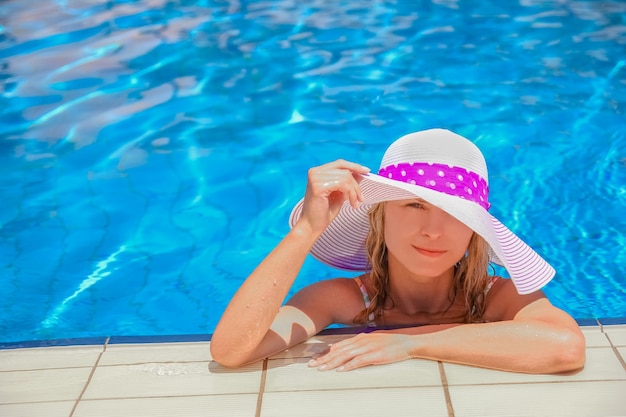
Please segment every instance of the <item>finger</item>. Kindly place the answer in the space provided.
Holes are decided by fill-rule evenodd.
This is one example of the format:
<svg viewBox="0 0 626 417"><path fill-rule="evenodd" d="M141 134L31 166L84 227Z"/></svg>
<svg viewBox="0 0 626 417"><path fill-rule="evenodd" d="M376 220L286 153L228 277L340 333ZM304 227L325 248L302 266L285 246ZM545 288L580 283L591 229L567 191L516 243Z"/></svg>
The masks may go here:
<svg viewBox="0 0 626 417"><path fill-rule="evenodd" d="M335 168L346 169L351 171L354 173L363 175L368 173L371 171L368 167L352 162L341 159L335 161L328 164L326 164Z"/></svg>
<svg viewBox="0 0 626 417"><path fill-rule="evenodd" d="M340 199L339 196L332 201L338 209L346 200L354 208L358 208L359 203L361 202L360 191L360 187L356 181L350 176L343 181L335 185L336 190L333 193L342 195Z"/></svg>
<svg viewBox="0 0 626 417"><path fill-rule="evenodd" d="M320 370L329 370L337 368L341 366L355 357L366 352L369 348L365 345L351 343L340 346L332 345L327 353L322 356L310 361L309 364L310 367L316 367Z"/></svg>
<svg viewBox="0 0 626 417"><path fill-rule="evenodd" d="M368 352L361 355L356 356L342 365L336 368L337 371L340 372L348 371L363 367L380 363L379 352Z"/></svg>
<svg viewBox="0 0 626 417"><path fill-rule="evenodd" d="M343 200L342 198L341 204L344 201L348 201L350 205L354 208L358 208L359 203L363 201L363 199L359 182L355 177L353 173L344 177L342 182L336 185L338 189L342 194Z"/></svg>
<svg viewBox="0 0 626 417"><path fill-rule="evenodd" d="M350 163L351 164L351 168L354 187L356 191L357 198L356 199L357 202L362 202L363 200L362 192L361 190L360 183L363 178L363 175L369 174L370 169L364 166L358 164L354 164ZM353 204L352 204L355 208L357 207Z"/></svg>
<svg viewBox="0 0 626 417"><path fill-rule="evenodd" d="M324 195L328 195L333 192L338 191L346 195L346 191L358 185L351 174L348 171L339 169L334 169L332 170L322 170L310 173L309 184L314 194Z"/></svg>
<svg viewBox="0 0 626 417"><path fill-rule="evenodd" d="M362 333L358 334L339 341L330 345L328 350L331 352L337 351L341 351L355 347L361 345L364 341L368 339L368 334Z"/></svg>
<svg viewBox="0 0 626 417"><path fill-rule="evenodd" d="M376 349L372 350L365 347L357 351L353 350L348 352L344 352L340 357L335 358L327 363L317 368L321 370L330 370L335 369L338 371L347 371L371 365L385 363L380 351Z"/></svg>
<svg viewBox="0 0 626 417"><path fill-rule="evenodd" d="M356 179L357 184L356 188L357 194L357 198L359 202L363 202L364 200L363 193L362 195L362 190L360 184L360 182L362 178L360 175L358 179Z"/></svg>
<svg viewBox="0 0 626 417"><path fill-rule="evenodd" d="M358 188L363 174L369 173L369 168L353 163L340 160L309 169L309 184L315 189L320 190L335 190L345 183L349 183Z"/></svg>
<svg viewBox="0 0 626 417"><path fill-rule="evenodd" d="M345 359L342 363L339 358L342 353L332 353L329 351L324 352L316 357L311 359L308 363L308 367L316 368L319 370L327 370L339 366L344 362L349 359Z"/></svg>
<svg viewBox="0 0 626 417"><path fill-rule="evenodd" d="M352 205L354 208L358 208L359 203L363 202L364 200L362 193L362 191L360 185L360 179L363 177L356 178L355 179L353 175L353 200L351 200Z"/></svg>
<svg viewBox="0 0 626 417"><path fill-rule="evenodd" d="M318 362L318 365L309 365L315 368L320 371L326 371L335 369L339 368L343 366L354 358L354 355L347 352L345 352L339 355L332 355L325 359L323 363ZM332 359L328 358L332 357Z"/></svg>
<svg viewBox="0 0 626 417"><path fill-rule="evenodd" d="M358 189L356 188L351 188L349 191L349 200L350 204L354 209L358 208L360 202L359 197Z"/></svg>

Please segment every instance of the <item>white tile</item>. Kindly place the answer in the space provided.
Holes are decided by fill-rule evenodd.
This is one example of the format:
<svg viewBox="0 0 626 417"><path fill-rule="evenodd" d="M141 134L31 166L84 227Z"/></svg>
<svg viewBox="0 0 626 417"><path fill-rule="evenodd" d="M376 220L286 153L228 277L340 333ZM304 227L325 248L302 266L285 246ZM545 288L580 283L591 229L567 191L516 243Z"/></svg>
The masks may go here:
<svg viewBox="0 0 626 417"><path fill-rule="evenodd" d="M0 404L72 400L77 400L88 380L92 368L72 368L68 369L39 370L31 371L20 371L0 372Z"/></svg>
<svg viewBox="0 0 626 417"><path fill-rule="evenodd" d="M619 379L626 380L626 371L621 365L612 348L593 348L587 350L587 359L585 369L577 375L579 380L606 380Z"/></svg>
<svg viewBox="0 0 626 417"><path fill-rule="evenodd" d="M60 402L48 402L30 403L8 404L0 404L0 416L21 417L32 417L36 416L55 417L65 417L69 416L76 401L62 401Z"/></svg>
<svg viewBox="0 0 626 417"><path fill-rule="evenodd" d="M56 368L85 367L94 366L100 354L103 350L103 346L71 346L69 347L58 347L36 348L18 349L0 350L0 371L51 369Z"/></svg>
<svg viewBox="0 0 626 417"><path fill-rule="evenodd" d="M478 383L491 384L501 383L550 382L564 382L598 380L611 380L626 379L626 374L611 348L590 348L586 350L587 356L585 368L579 372L564 374L529 374L499 371L474 367L445 363L444 367L448 383L452 385L470 385Z"/></svg>
<svg viewBox="0 0 626 417"><path fill-rule="evenodd" d="M254 417L257 405L258 394L238 394L236 395L222 395L178 397L144 398L101 400L83 400L78 405L72 417L104 417L121 416L144 417L227 417Z"/></svg>
<svg viewBox="0 0 626 417"><path fill-rule="evenodd" d="M619 354L620 355L623 362L624 363L626 363L626 347L620 347L616 348Z"/></svg>
<svg viewBox="0 0 626 417"><path fill-rule="evenodd" d="M590 326L586 327L581 327L582 332L585 338L587 347L610 347L610 343L605 333L602 332L600 326Z"/></svg>
<svg viewBox="0 0 626 417"><path fill-rule="evenodd" d="M375 417L385 416L402 417L426 416L433 417L447 417L448 413L443 389L439 387L414 387L410 388L396 388L349 390L286 392L265 393L263 397L260 417L332 417L336 416Z"/></svg>
<svg viewBox="0 0 626 417"><path fill-rule="evenodd" d="M626 347L626 325L620 325L616 326L604 326L603 328L604 332L608 335L608 337L613 345L616 346L622 347L622 346Z"/></svg>
<svg viewBox="0 0 626 417"><path fill-rule="evenodd" d="M268 361L268 366L265 387L265 392L281 391L340 389L422 386L441 386L441 380L440 373L436 362L424 360L411 360L383 365L370 366L345 372L329 371L320 371L307 365L308 359L279 359Z"/></svg>
<svg viewBox="0 0 626 417"><path fill-rule="evenodd" d="M590 417L607 416L626 416L626 381L598 381L594 382L519 384L483 385L473 386L453 386L449 387L452 405L455 417L476 416L484 417L501 416L531 417L544 416Z"/></svg>
<svg viewBox="0 0 626 417"><path fill-rule="evenodd" d="M255 393L259 391L262 371L261 362L234 370L227 369L214 362L191 362L181 363L173 362L167 363L150 362L129 365L107 366L99 366L96 370L92 379L83 397L85 399L129 398L142 397L223 394L242 393Z"/></svg>
<svg viewBox="0 0 626 417"><path fill-rule="evenodd" d="M210 351L208 342L199 342L197 343L183 343L129 344L118 344L108 345L99 362L99 366L142 363L151 362L194 362L211 361Z"/></svg>
<svg viewBox="0 0 626 417"><path fill-rule="evenodd" d="M602 326L602 330L605 332L609 332L613 330L622 331L626 331L626 324L620 324L616 325L604 325Z"/></svg>

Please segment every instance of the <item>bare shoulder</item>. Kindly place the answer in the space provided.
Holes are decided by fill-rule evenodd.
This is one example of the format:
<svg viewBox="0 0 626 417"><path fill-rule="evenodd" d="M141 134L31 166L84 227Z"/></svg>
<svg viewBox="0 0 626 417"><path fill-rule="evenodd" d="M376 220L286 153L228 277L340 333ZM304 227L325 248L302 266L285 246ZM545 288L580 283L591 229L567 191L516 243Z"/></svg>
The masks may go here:
<svg viewBox="0 0 626 417"><path fill-rule="evenodd" d="M511 320L531 322L541 322L556 326L560 329L567 329L577 342L584 344L584 338L577 323L569 314L552 304L541 290L525 295L518 294L513 282L509 279L499 279L494 285L487 297L487 304L484 318L488 321L500 321Z"/></svg>
<svg viewBox="0 0 626 417"><path fill-rule="evenodd" d="M523 295L518 293L511 279L499 278L494 283L487 296L486 303L485 318L489 321L496 321L511 320L525 307L541 299L547 299L544 293L540 290L534 292L530 294Z"/></svg>
<svg viewBox="0 0 626 417"><path fill-rule="evenodd" d="M348 324L353 324L353 321L357 314L365 308L363 297L357 284L353 278L336 278L317 282L303 288L299 291L286 303L306 311L317 310L315 311L324 310L330 320L335 323Z"/></svg>

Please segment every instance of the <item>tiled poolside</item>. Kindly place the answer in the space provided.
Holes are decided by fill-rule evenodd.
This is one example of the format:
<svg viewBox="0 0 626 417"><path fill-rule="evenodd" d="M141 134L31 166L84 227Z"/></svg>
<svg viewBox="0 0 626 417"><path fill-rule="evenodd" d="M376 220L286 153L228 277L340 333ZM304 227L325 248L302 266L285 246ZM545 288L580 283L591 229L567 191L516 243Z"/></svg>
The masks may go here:
<svg viewBox="0 0 626 417"><path fill-rule="evenodd" d="M598 325L582 326L587 342L587 365L581 372L565 375L531 375L502 372L423 360L413 360L382 366L375 366L344 373L319 371L306 367L310 356L346 335L322 335L273 357L237 370L226 369L211 360L208 341L157 343L128 343L131 339L115 338L82 342L91 344L50 347L6 348L0 351L0 417L40 416L50 417L119 416L249 416L511 416L626 416L626 325Z"/></svg>

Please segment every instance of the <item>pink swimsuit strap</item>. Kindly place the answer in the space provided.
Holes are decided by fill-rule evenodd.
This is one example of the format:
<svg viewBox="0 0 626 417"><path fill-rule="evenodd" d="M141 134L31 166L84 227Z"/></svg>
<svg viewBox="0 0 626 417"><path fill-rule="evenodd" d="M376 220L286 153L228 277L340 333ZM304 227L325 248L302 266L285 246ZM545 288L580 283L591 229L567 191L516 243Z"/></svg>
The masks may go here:
<svg viewBox="0 0 626 417"><path fill-rule="evenodd" d="M371 303L367 289L362 281L359 277L355 277L354 280L358 286L361 292L364 302L366 310L369 307ZM376 326L374 313L370 313L367 324L368 327L374 327Z"/></svg>

